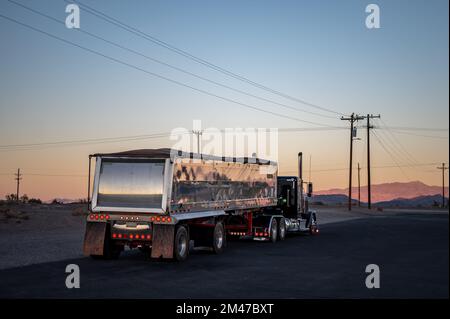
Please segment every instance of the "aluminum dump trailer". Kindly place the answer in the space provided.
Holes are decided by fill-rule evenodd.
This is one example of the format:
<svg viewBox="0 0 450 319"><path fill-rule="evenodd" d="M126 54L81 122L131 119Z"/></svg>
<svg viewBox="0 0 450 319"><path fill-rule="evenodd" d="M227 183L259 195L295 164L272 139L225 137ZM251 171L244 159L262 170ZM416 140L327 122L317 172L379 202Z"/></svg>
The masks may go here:
<svg viewBox="0 0 450 319"><path fill-rule="evenodd" d="M253 236L261 240L269 239L280 232L286 231L286 225L292 225L284 220L282 211L277 209L279 201L277 187L277 163L255 158L229 158L182 152L171 149L155 149L91 155L89 161L89 181L91 174L91 159L95 159L95 171L93 183L92 201L89 197L89 210L84 245L84 253L95 258L113 258L118 256L125 246L133 248L137 247L149 253L154 258L174 258L178 260L187 259L191 239L196 246L207 246L217 253L221 253L226 246L226 235L238 237ZM266 224L274 221L283 224L272 232ZM90 194L91 182L89 182L88 193Z"/></svg>

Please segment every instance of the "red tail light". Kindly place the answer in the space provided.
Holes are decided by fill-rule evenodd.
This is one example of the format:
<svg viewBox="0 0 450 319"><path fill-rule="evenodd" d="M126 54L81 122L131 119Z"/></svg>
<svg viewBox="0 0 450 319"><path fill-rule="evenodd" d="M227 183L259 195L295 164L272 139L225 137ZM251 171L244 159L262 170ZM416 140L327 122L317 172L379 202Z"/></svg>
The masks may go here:
<svg viewBox="0 0 450 319"><path fill-rule="evenodd" d="M96 213L95 218L97 221L99 218L99 217Z"/></svg>
<svg viewBox="0 0 450 319"><path fill-rule="evenodd" d="M108 220L110 219L110 217L107 213L107 215L105 215L105 219Z"/></svg>
<svg viewBox="0 0 450 319"><path fill-rule="evenodd" d="M112 234L112 237L115 238L117 237L117 234L113 233L115 234Z"/></svg>
<svg viewBox="0 0 450 319"><path fill-rule="evenodd" d="M118 234L118 238L122 238L122 234Z"/></svg>
<svg viewBox="0 0 450 319"><path fill-rule="evenodd" d="M148 241L149 240L151 239L151 235L147 235L146 237Z"/></svg>
<svg viewBox="0 0 450 319"><path fill-rule="evenodd" d="M133 239L134 235L133 237L133 234L130 234L129 237L131 239Z"/></svg>

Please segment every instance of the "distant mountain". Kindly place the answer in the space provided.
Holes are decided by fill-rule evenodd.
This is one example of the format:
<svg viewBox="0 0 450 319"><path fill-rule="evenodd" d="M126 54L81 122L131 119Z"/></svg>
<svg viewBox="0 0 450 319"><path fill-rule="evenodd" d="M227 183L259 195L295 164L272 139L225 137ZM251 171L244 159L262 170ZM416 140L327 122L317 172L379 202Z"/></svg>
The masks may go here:
<svg viewBox="0 0 450 319"><path fill-rule="evenodd" d="M432 207L436 206L441 205L442 201L442 195L428 195L426 196L421 196L413 198L399 198L388 201L383 201L375 203L374 204L375 207L402 207L406 208L419 207ZM339 194L332 194L330 195L314 195L312 202L313 204L336 205L347 205L348 201L348 196ZM353 199L352 201L355 205L358 200ZM363 201L362 204L364 206L367 204ZM446 202L448 202L448 198L446 198Z"/></svg>
<svg viewBox="0 0 450 319"><path fill-rule="evenodd" d="M372 202L380 202L389 201L400 198L405 199L410 199L422 196L442 195L442 187L438 186L431 186L419 181L417 181L403 183L399 182L378 184L372 185ZM348 195L348 188L343 189L334 189L318 191L315 192L316 195L334 195L339 194ZM367 201L367 186L361 186L361 201ZM358 191L357 187L352 187L353 198L357 198ZM448 186L445 189L445 194L448 198Z"/></svg>
<svg viewBox="0 0 450 319"><path fill-rule="evenodd" d="M66 204L79 202L80 201L75 199L61 198L57 198L49 200L43 202L49 204L51 204L55 199L58 203L62 204Z"/></svg>
<svg viewBox="0 0 450 319"><path fill-rule="evenodd" d="M389 201L379 202L376 203L375 206L380 207L430 207L437 206L441 205L442 201L442 195L430 195L428 196L421 196L411 199L407 199L401 198ZM446 198L446 202L449 200Z"/></svg>
<svg viewBox="0 0 450 319"><path fill-rule="evenodd" d="M348 203L348 196L339 194L333 194L329 195L314 195L312 199L312 203L322 203L326 205L344 205ZM355 203L357 203L357 200L351 200Z"/></svg>

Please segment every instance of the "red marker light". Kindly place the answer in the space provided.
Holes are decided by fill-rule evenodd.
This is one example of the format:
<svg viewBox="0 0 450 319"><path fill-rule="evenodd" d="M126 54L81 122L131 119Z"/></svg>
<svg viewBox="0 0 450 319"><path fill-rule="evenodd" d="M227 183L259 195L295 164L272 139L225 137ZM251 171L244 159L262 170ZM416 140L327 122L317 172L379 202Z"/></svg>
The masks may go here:
<svg viewBox="0 0 450 319"><path fill-rule="evenodd" d="M91 221L92 220L95 218L94 214L91 214L90 217Z"/></svg>
<svg viewBox="0 0 450 319"><path fill-rule="evenodd" d="M113 233L115 234L112 234L112 237L115 238L117 237L117 234Z"/></svg>
<svg viewBox="0 0 450 319"><path fill-rule="evenodd" d="M95 217L96 220L100 219L99 218L98 214L96 214Z"/></svg>
<svg viewBox="0 0 450 319"><path fill-rule="evenodd" d="M118 234L118 238L122 238L122 234Z"/></svg>
<svg viewBox="0 0 450 319"><path fill-rule="evenodd" d="M131 239L133 239L134 235L133 237L133 234L130 234L129 237Z"/></svg>
<svg viewBox="0 0 450 319"><path fill-rule="evenodd" d="M149 241L151 239L151 235L147 235L146 237Z"/></svg>
<svg viewBox="0 0 450 319"><path fill-rule="evenodd" d="M171 217L167 217L167 221L170 222L171 222Z"/></svg>
<svg viewBox="0 0 450 319"><path fill-rule="evenodd" d="M105 215L105 219L108 220L110 219L110 216L109 215Z"/></svg>
<svg viewBox="0 0 450 319"><path fill-rule="evenodd" d="M104 215L100 215L100 219L103 220L104 219Z"/></svg>

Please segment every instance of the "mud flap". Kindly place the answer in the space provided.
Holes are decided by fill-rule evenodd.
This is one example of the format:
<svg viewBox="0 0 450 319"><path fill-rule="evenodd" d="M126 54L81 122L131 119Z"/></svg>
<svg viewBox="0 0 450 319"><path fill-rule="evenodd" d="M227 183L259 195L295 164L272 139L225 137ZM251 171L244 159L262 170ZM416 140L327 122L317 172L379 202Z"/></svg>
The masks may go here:
<svg viewBox="0 0 450 319"><path fill-rule="evenodd" d="M107 223L93 222L86 222L86 230L84 239L83 252L86 256L92 255L103 256L104 254L104 248Z"/></svg>
<svg viewBox="0 0 450 319"><path fill-rule="evenodd" d="M174 235L175 225L170 225L154 224L153 229L153 235L151 255L152 258L173 258L174 240Z"/></svg>

